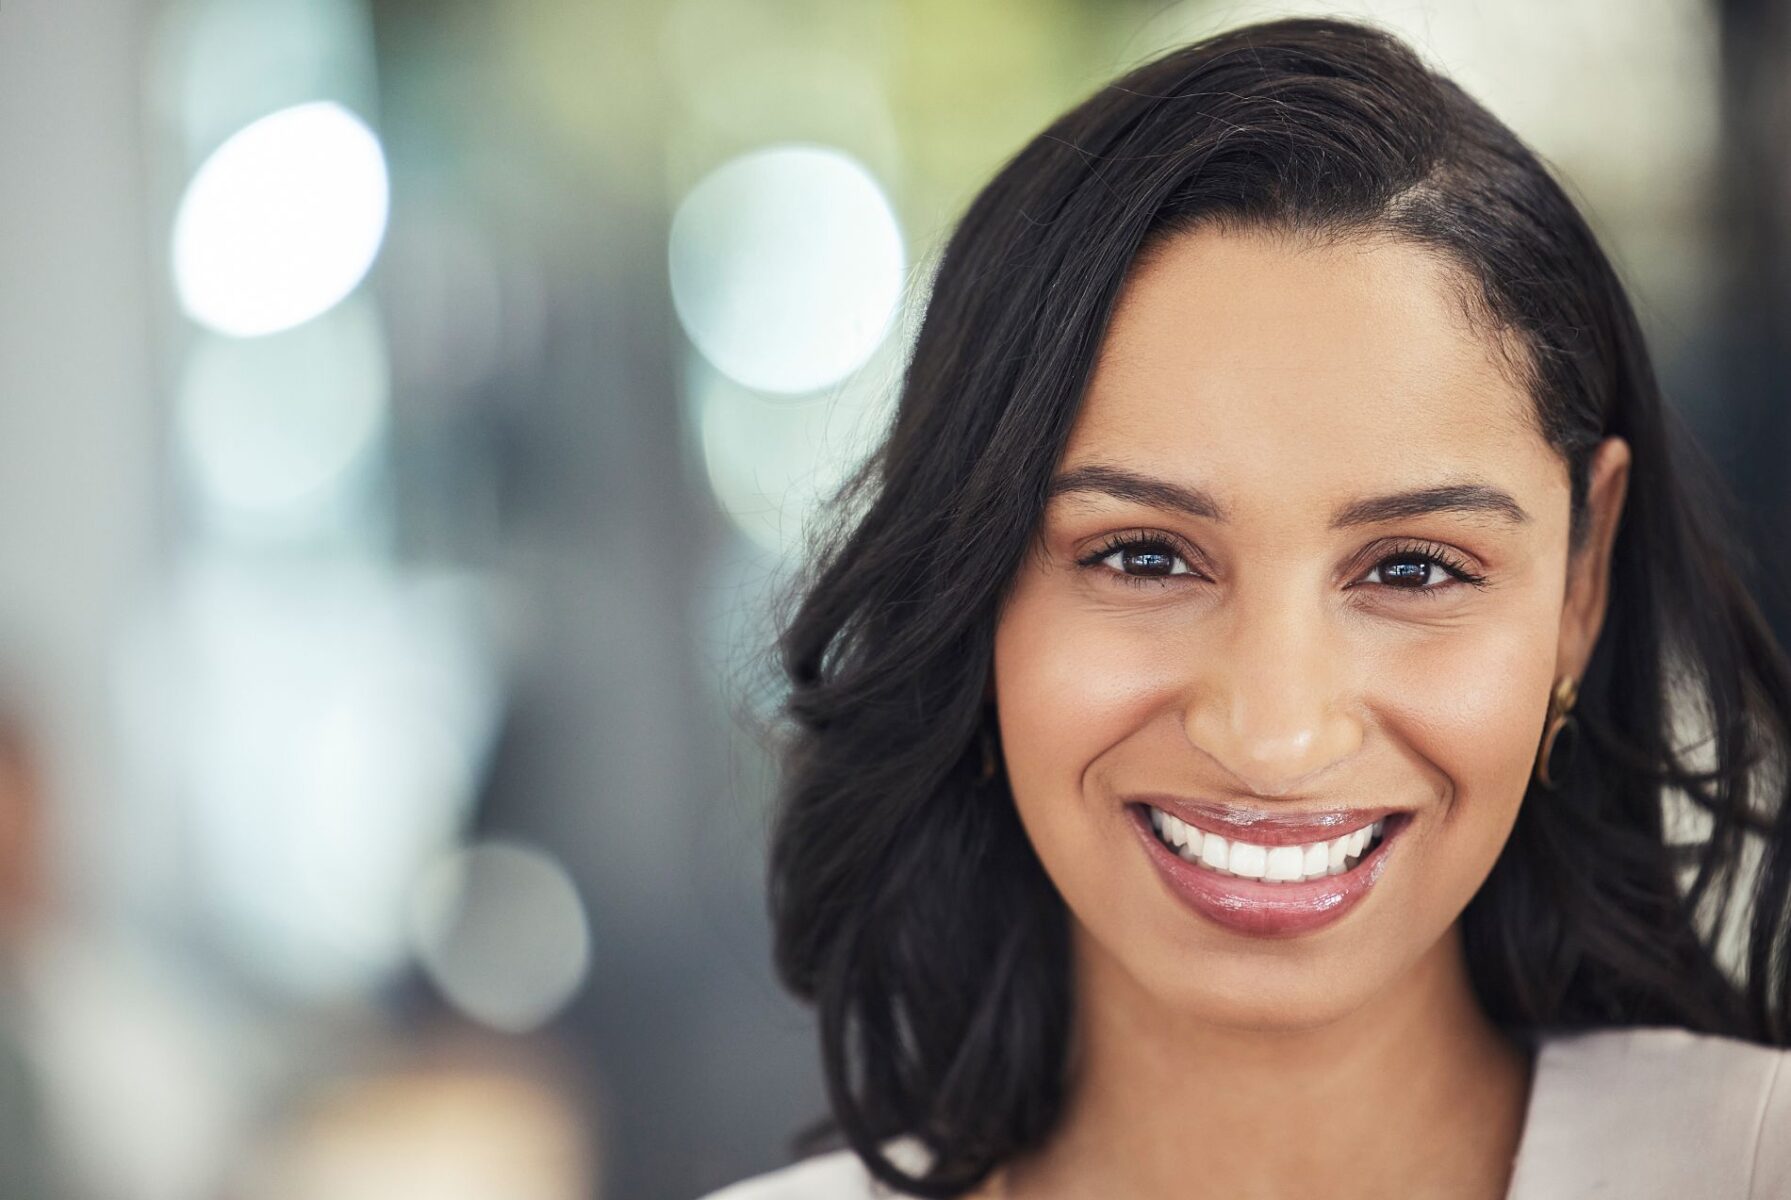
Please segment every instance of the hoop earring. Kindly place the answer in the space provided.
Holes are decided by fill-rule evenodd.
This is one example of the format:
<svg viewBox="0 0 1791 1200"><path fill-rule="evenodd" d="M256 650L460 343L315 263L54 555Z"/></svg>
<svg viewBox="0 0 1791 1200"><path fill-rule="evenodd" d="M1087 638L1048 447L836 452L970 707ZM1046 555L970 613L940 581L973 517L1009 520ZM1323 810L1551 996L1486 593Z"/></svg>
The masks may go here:
<svg viewBox="0 0 1791 1200"><path fill-rule="evenodd" d="M1549 718L1535 767L1534 776L1539 785L1549 791L1558 791L1558 775L1550 770L1552 756L1560 734L1565 730L1569 734L1567 758L1561 765L1562 771L1570 765L1579 736L1577 718L1569 713L1577 699L1577 682L1571 677L1562 677L1556 684L1549 703Z"/></svg>

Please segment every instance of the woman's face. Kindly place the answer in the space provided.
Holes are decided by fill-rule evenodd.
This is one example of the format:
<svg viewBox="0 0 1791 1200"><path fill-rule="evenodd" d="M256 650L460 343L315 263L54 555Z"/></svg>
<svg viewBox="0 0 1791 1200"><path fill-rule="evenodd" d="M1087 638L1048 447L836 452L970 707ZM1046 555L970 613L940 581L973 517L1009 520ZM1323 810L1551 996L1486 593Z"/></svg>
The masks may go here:
<svg viewBox="0 0 1791 1200"><path fill-rule="evenodd" d="M1465 325L1455 280L1429 251L1389 240L1314 248L1264 234L1197 232L1176 237L1129 279L1061 462L1036 546L1016 577L997 624L993 683L1006 771L1026 831L1075 919L1079 952L1099 954L1162 1002L1229 1026L1290 1027L1324 1023L1371 999L1434 950L1494 865L1526 790L1555 679L1581 676L1603 615L1609 551L1626 481L1627 447L1610 438L1593 464L1594 543L1569 580L1567 470L1533 426L1531 403L1488 341ZM1400 812L1359 867L1331 855L1311 881L1242 879L1233 871L1306 874L1324 843L1392 809ZM1155 836L1145 798L1228 840L1175 854ZM1330 814L1331 824L1281 828L1274 818Z"/></svg>

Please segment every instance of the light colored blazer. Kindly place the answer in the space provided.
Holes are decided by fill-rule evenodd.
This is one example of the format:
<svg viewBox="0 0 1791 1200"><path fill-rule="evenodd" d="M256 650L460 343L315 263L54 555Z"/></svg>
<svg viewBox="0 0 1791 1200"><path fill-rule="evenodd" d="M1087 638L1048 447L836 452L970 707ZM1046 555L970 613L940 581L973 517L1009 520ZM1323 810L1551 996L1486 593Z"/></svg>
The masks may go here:
<svg viewBox="0 0 1791 1200"><path fill-rule="evenodd" d="M1541 1037L1528 1111L1507 1200L1791 1200L1791 1052L1670 1027L1638 1027L1549 1035ZM895 1194L874 1183L852 1151L842 1149L814 1156L708 1194L700 1200L886 1200Z"/></svg>

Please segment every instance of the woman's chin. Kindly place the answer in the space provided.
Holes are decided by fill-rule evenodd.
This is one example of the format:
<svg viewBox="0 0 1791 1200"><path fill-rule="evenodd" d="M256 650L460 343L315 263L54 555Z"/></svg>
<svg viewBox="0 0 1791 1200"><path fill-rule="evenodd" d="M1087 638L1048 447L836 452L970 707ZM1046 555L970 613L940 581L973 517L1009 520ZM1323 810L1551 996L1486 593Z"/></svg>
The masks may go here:
<svg viewBox="0 0 1791 1200"><path fill-rule="evenodd" d="M1238 1031L1294 1033L1322 1028L1350 1016L1391 983L1369 970L1358 947L1348 962L1328 953L1289 953L1292 944L1283 942L1266 955L1261 944L1192 950L1184 944L1133 946L1116 954L1109 948L1098 955L1109 967L1095 967L1095 978L1084 978L1084 986L1107 987L1097 976L1117 964L1129 979L1127 987L1141 993L1141 1007L1161 1014L1160 1020L1188 1020L1201 1026Z"/></svg>
<svg viewBox="0 0 1791 1200"><path fill-rule="evenodd" d="M1264 971L1261 963L1239 964L1235 980L1227 984L1224 972L1207 972L1201 980L1185 980L1178 989L1164 994L1166 1006L1205 1026L1229 1030L1289 1034L1320 1029L1338 1022L1365 1005L1376 990L1368 979L1339 978L1335 972L1293 968L1286 971Z"/></svg>

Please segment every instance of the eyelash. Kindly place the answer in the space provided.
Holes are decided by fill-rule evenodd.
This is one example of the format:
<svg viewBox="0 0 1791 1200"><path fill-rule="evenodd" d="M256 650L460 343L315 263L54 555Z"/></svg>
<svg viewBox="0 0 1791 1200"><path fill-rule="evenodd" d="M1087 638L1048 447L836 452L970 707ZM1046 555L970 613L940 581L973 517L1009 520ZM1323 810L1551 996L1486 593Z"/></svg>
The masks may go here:
<svg viewBox="0 0 1791 1200"><path fill-rule="evenodd" d="M1476 573L1448 549L1435 543L1421 542L1400 547L1375 561L1370 569L1377 569L1396 560L1409 560L1439 566L1447 576L1462 584L1478 588L1486 587L1486 576ZM1182 550L1176 540L1162 534L1135 531L1114 535L1106 540L1100 548L1077 560L1080 567L1094 569L1118 551L1144 550L1160 550L1186 561L1189 555ZM1130 586L1159 586L1170 582L1174 576L1139 576L1116 570L1103 572ZM1429 597L1455 589L1453 585L1407 586L1380 584L1381 589L1399 593L1412 593Z"/></svg>

